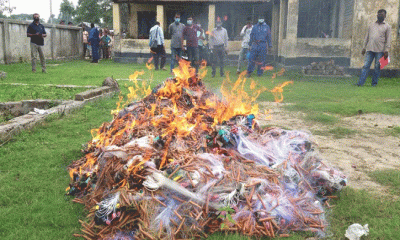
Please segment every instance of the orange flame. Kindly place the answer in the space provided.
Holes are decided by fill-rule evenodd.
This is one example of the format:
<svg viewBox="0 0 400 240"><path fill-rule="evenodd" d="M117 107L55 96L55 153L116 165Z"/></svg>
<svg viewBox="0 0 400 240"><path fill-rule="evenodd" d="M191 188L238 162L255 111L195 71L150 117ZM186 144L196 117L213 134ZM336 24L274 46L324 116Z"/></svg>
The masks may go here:
<svg viewBox="0 0 400 240"><path fill-rule="evenodd" d="M283 93L283 87L284 87L289 84L293 84L293 81L287 81L273 88L270 92L274 95L275 101L276 102L282 102L283 100L283 96L282 91Z"/></svg>

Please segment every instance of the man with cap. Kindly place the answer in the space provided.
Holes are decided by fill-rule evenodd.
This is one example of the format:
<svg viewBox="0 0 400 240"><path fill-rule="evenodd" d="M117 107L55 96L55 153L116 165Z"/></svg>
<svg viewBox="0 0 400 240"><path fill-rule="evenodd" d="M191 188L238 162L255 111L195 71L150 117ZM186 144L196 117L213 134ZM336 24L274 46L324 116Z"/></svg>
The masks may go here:
<svg viewBox="0 0 400 240"><path fill-rule="evenodd" d="M255 67L256 61L258 66L257 75L260 76L263 74L263 68L266 63L266 57L268 50L272 50L272 40L270 27L264 22L264 17L260 16L258 19L258 23L253 26L250 36L250 40L249 45L251 47L249 60L247 72L247 77L250 77L252 72L253 72Z"/></svg>

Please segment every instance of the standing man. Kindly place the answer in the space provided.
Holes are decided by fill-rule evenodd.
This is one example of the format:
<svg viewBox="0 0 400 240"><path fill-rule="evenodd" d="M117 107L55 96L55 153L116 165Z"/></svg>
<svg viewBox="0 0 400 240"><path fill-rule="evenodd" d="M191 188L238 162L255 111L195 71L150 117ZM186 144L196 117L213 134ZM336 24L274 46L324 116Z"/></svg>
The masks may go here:
<svg viewBox="0 0 400 240"><path fill-rule="evenodd" d="M249 48L250 36L253 26L251 22L251 18L247 18L247 23L242 29L240 35L243 39L240 54L239 52L239 56L237 68L237 74L241 73L240 72L240 68L241 64L246 58L249 51Z"/></svg>
<svg viewBox="0 0 400 240"><path fill-rule="evenodd" d="M46 74L46 65L44 53L43 54L44 39L47 35L44 27L40 22L40 18L39 14L35 13L34 15L33 13L33 22L28 26L27 33L27 37L31 37L30 46L31 50L32 72L35 73L36 71L36 64L37 54L39 54L40 60L42 67L42 72Z"/></svg>
<svg viewBox="0 0 400 240"><path fill-rule="evenodd" d="M228 40L228 36L227 31L226 29L222 27L222 22L218 19L216 23L216 28L214 28L211 34L209 44L211 52L212 58L212 77L215 77L216 72L216 68L219 62L220 70L220 76L223 77L224 75L224 70L223 72L224 64L224 60L226 53L227 55Z"/></svg>
<svg viewBox="0 0 400 240"><path fill-rule="evenodd" d="M197 32L198 41L199 57L199 62L202 63L202 61L206 59L204 47L205 35L204 31L201 27L201 25L198 21L197 25L200 29Z"/></svg>
<svg viewBox="0 0 400 240"><path fill-rule="evenodd" d="M186 41L186 45L188 57L188 60L191 61L192 67L196 68L196 74L198 71L199 65L198 60L199 62L199 55L198 42L197 31L201 31L201 29L195 24L193 24L193 19L194 18L190 17L187 20L187 24L183 30L183 37Z"/></svg>
<svg viewBox="0 0 400 240"><path fill-rule="evenodd" d="M366 54L363 67L361 73L357 86L362 86L365 82L372 62L375 58L375 63L374 72L372 78L372 86L377 86L380 74L380 64L379 60L383 55L386 60L388 57L388 52L390 48L391 44L391 29L390 25L385 22L386 14L386 10L380 9L377 14L377 21L371 24L368 29L365 37L364 46L362 50L362 55Z"/></svg>
<svg viewBox="0 0 400 240"><path fill-rule="evenodd" d="M183 40L183 29L186 28L184 24L180 23L180 14L176 12L175 17L175 18L173 23L169 25L168 32L170 34L171 38L171 64L170 69L171 73L175 65L182 56Z"/></svg>
<svg viewBox="0 0 400 240"><path fill-rule="evenodd" d="M89 33L85 30L85 26L81 27L83 28L83 33L82 31L83 37L83 58L84 60L86 56L86 52L88 47L88 41Z"/></svg>
<svg viewBox="0 0 400 240"><path fill-rule="evenodd" d="M92 59L91 63L98 63L99 55L99 42L100 44L99 32L95 26L94 23L91 23L91 28L89 36L89 42L91 46L92 50Z"/></svg>
<svg viewBox="0 0 400 240"><path fill-rule="evenodd" d="M108 29L104 29L104 35L101 37L101 41L103 50L103 58L108 59L110 58L110 53L111 37L107 34L109 33Z"/></svg>
<svg viewBox="0 0 400 240"><path fill-rule="evenodd" d="M251 47L249 60L247 72L247 77L251 77L251 74L254 70L256 62L258 59L257 66L258 64L257 75L260 76L263 74L263 68L266 63L266 57L268 50L271 51L272 47L272 40L270 27L264 22L264 17L260 16L257 24L253 26L250 36L249 46Z"/></svg>
<svg viewBox="0 0 400 240"><path fill-rule="evenodd" d="M159 22L155 22L157 23L150 29L149 38L149 44L151 52L153 55L155 70L159 70L159 59L161 56L161 62L160 67L162 70L166 70L164 67L166 59L166 55L164 45L164 35Z"/></svg>

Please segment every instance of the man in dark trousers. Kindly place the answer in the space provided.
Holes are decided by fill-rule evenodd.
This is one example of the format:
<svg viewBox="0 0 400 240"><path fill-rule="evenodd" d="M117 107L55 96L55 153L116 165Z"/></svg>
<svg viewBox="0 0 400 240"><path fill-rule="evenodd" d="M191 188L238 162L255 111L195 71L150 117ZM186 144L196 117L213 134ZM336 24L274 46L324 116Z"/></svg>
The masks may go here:
<svg viewBox="0 0 400 240"><path fill-rule="evenodd" d="M170 69L171 73L175 66L175 62L176 64L178 62L176 61L182 57L182 48L183 30L186 26L184 24L180 23L180 14L176 13L174 20L174 22L169 25L168 32L171 37L171 62Z"/></svg>
<svg viewBox="0 0 400 240"><path fill-rule="evenodd" d="M199 55L198 42L197 31L201 31L201 30L197 25L193 23L193 19L194 18L190 17L187 20L187 24L183 30L183 37L186 41L186 45L188 58L192 65L196 70L196 74L198 72L199 64Z"/></svg>
<svg viewBox="0 0 400 240"><path fill-rule="evenodd" d="M250 36L250 40L249 45L251 47L249 60L247 72L247 77L250 77L252 72L253 72L257 61L258 68L257 69L257 76L262 76L266 62L266 56L268 51L272 49L272 43L271 32L270 28L264 21L264 17L260 16L258 19L258 23L253 26Z"/></svg>
<svg viewBox="0 0 400 240"><path fill-rule="evenodd" d="M153 56L155 68L155 70L160 70L158 69L166 70L164 66L166 61L166 55L164 45L164 34L159 22L155 22L157 23L150 29L149 38L149 44L151 52ZM161 58L160 69L159 66L159 58Z"/></svg>
<svg viewBox="0 0 400 240"><path fill-rule="evenodd" d="M31 37L30 46L31 50L32 72L35 73L36 71L36 64L37 54L39 54L40 59L42 67L42 72L46 74L46 65L44 53L43 54L44 39L47 35L44 27L40 22L40 18L39 14L35 13L34 15L33 13L33 19L34 21L28 26L27 33L27 37Z"/></svg>
<svg viewBox="0 0 400 240"><path fill-rule="evenodd" d="M380 9L377 14L377 21L371 24L368 29L365 37L364 46L361 53L364 55L366 54L362 70L357 86L362 86L365 82L373 60L375 59L374 73L372 77L372 86L377 86L380 74L380 63L379 61L383 56L386 60L388 57L388 52L390 48L391 44L391 29L390 25L385 22L386 14L386 10Z"/></svg>
<svg viewBox="0 0 400 240"><path fill-rule="evenodd" d="M228 36L227 31L226 29L222 27L222 22L218 19L216 23L216 28L213 29L211 34L210 35L209 46L212 53L212 77L215 77L217 64L218 65L220 66L220 76L223 77L224 75L224 64L225 56L227 52L228 44Z"/></svg>
<svg viewBox="0 0 400 240"><path fill-rule="evenodd" d="M91 45L92 51L92 59L91 63L98 63L99 55L99 45L100 41L99 32L97 28L95 27L94 23L91 23L91 28L89 36L89 44Z"/></svg>

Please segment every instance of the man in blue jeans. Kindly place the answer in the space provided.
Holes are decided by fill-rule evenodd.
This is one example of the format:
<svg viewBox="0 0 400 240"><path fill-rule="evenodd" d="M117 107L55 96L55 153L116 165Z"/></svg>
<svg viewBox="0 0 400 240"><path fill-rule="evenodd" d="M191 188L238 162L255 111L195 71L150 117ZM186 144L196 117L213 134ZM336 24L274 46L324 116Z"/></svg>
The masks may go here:
<svg viewBox="0 0 400 240"><path fill-rule="evenodd" d="M388 57L388 50L390 49L391 41L391 29L390 25L385 22L386 14L386 10L380 9L377 15L377 21L371 24L368 29L365 37L364 46L362 50L362 55L366 54L363 67L361 73L357 86L362 86L365 82L373 60L375 59L375 63L374 72L372 78L372 86L377 86L380 74L380 63L379 61L383 55L386 60Z"/></svg>

